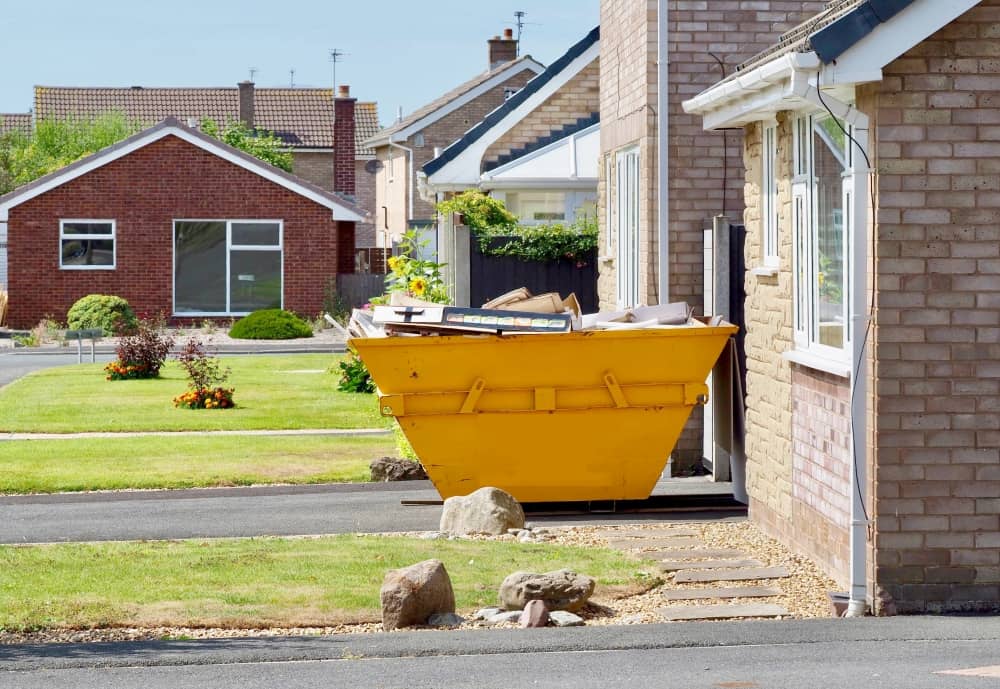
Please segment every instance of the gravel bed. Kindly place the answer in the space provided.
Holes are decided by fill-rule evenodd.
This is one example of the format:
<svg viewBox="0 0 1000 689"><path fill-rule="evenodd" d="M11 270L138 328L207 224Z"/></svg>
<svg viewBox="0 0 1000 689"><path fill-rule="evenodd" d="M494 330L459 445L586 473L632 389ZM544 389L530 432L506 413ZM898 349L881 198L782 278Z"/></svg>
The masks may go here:
<svg viewBox="0 0 1000 689"><path fill-rule="evenodd" d="M831 616L827 593L838 589L837 584L808 559L797 555L762 533L751 522L672 522L668 524L652 524L620 526L548 527L538 530L537 539L550 543L588 547L605 547L617 531L639 532L647 529L661 539L672 528L699 531L701 540L707 548L728 548L737 549L767 566L786 566L792 574L788 578L704 584L694 583L677 586L690 589L753 584L778 588L783 594L765 599L738 599L667 602L662 595L664 589L673 587L673 574L657 572L655 561L649 560L650 584L648 589L634 593L603 595L599 587L590 604L579 613L589 625L615 625L665 622L658 612L662 607L720 603L735 604L753 600L781 605L789 611L788 620ZM274 627L254 629L236 629L173 627L136 628L130 627L83 630L51 630L23 633L0 632L0 644L93 642L291 636L310 636L363 633L383 633L379 623L365 623L318 627ZM481 622L466 622L461 629L489 629ZM641 538L636 538L636 554L657 548L641 548ZM405 535L423 536L427 534L384 534L385 537ZM467 610L459 613L469 617L475 611ZM515 536L502 536L503 540L513 540ZM473 537L483 541L491 537ZM500 627L516 627L512 623Z"/></svg>

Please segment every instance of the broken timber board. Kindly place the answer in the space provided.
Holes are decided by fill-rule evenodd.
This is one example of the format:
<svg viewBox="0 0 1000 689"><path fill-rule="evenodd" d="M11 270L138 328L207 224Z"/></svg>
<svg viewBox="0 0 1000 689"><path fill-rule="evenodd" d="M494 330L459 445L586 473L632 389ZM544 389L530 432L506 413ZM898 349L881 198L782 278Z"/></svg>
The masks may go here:
<svg viewBox="0 0 1000 689"><path fill-rule="evenodd" d="M741 598L769 597L781 595L781 590L772 587L749 586L745 587L728 587L697 589L677 589L664 591L663 596L665 600L679 601L684 600Z"/></svg>
<svg viewBox="0 0 1000 689"><path fill-rule="evenodd" d="M692 620L731 619L742 618L777 617L791 614L786 609L779 605L763 603L732 604L682 606L666 608L659 610L662 617L669 621Z"/></svg>
<svg viewBox="0 0 1000 689"><path fill-rule="evenodd" d="M737 581L782 578L790 576L789 570L782 566L773 567L738 569L719 569L711 571L682 571L675 574L674 581L678 583L688 583L722 581Z"/></svg>
<svg viewBox="0 0 1000 689"><path fill-rule="evenodd" d="M732 549L718 549L705 548L701 549L681 550L659 550L637 553L634 554L643 559L661 560L670 559L678 560L697 559L734 558L746 558L747 554L743 551Z"/></svg>
<svg viewBox="0 0 1000 689"><path fill-rule="evenodd" d="M727 560L664 560L659 565L661 571L668 572L681 570L704 569L739 568L744 567L763 567L765 563L752 559L744 559L742 560L731 559Z"/></svg>

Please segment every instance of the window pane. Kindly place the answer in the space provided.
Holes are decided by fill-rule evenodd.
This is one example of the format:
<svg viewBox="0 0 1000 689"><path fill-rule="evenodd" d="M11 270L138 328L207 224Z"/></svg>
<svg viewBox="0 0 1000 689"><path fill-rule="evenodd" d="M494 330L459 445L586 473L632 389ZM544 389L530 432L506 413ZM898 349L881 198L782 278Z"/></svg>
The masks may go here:
<svg viewBox="0 0 1000 689"><path fill-rule="evenodd" d="M561 221L566 219L566 198L563 192L511 192L506 195L506 205L511 212L518 216L521 221L527 224Z"/></svg>
<svg viewBox="0 0 1000 689"><path fill-rule="evenodd" d="M92 222L66 222L62 224L62 231L63 235L104 235L108 236L112 235L112 224L105 222L96 223Z"/></svg>
<svg viewBox="0 0 1000 689"><path fill-rule="evenodd" d="M827 118L817 122L814 128L814 155L817 270L814 286L816 296L814 321L816 329L816 338L819 343L838 348L844 347L846 339L845 334L844 300L846 269L844 246L843 182L844 164L844 134L836 123Z"/></svg>
<svg viewBox="0 0 1000 689"><path fill-rule="evenodd" d="M61 244L62 256L62 266L114 266L114 239L79 240L75 239L64 239Z"/></svg>
<svg viewBox="0 0 1000 689"><path fill-rule="evenodd" d="M232 250L231 255L231 311L236 312L248 312L260 309L281 308L281 251L246 251Z"/></svg>
<svg viewBox="0 0 1000 689"><path fill-rule="evenodd" d="M275 223L232 223L232 245L260 246L279 246L280 242L279 224Z"/></svg>
<svg viewBox="0 0 1000 689"><path fill-rule="evenodd" d="M226 313L226 222L178 222L175 226L175 263L174 310L177 314L190 312Z"/></svg>

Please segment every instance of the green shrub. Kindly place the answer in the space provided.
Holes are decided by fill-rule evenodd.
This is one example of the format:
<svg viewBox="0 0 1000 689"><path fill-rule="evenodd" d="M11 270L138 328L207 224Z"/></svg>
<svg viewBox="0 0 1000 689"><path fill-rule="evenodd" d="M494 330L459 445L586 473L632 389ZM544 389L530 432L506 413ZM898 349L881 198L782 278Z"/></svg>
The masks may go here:
<svg viewBox="0 0 1000 689"><path fill-rule="evenodd" d="M72 330L91 329L102 329L106 336L133 332L138 325L138 321L132 309L126 300L120 297L109 295L92 294L83 297L73 304L68 313L67 318L68 328Z"/></svg>
<svg viewBox="0 0 1000 689"><path fill-rule="evenodd" d="M354 393L374 393L375 385L365 364L357 354L355 350L349 348L345 357L338 364L339 374L338 391Z"/></svg>
<svg viewBox="0 0 1000 689"><path fill-rule="evenodd" d="M313 331L310 325L290 312L278 309L255 311L235 323L229 332L229 336L238 339L255 339L278 340L312 337Z"/></svg>

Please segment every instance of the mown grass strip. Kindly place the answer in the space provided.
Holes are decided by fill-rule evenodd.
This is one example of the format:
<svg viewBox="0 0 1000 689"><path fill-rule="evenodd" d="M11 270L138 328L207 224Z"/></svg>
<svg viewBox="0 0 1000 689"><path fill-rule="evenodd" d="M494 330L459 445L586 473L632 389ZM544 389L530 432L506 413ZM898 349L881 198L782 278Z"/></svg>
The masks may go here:
<svg viewBox="0 0 1000 689"><path fill-rule="evenodd" d="M14 441L0 442L0 494L44 493L128 489L167 489L271 484L301 484L335 482L360 482L370 480L369 464L373 458L396 454L393 437L267 436L191 436L171 437L149 437Z"/></svg>
<svg viewBox="0 0 1000 689"><path fill-rule="evenodd" d="M377 403L372 395L344 393L337 391L337 375L325 372L340 360L340 356L324 354L303 354L280 356L248 356L223 358L224 364L233 370L227 387L234 387L237 408L229 410L191 410L174 408L172 400L186 390L187 380L181 368L173 360L167 363L158 379L109 382L104 379L103 364L88 364L54 368L33 373L0 389L0 432L41 432L56 433L112 431L232 430L389 427L389 422L378 414Z"/></svg>
<svg viewBox="0 0 1000 689"><path fill-rule="evenodd" d="M596 577L599 593L609 587L631 587L647 579L641 564L609 549L488 541L431 541L415 538L350 535L307 539L274 538L16 546L0 546L0 631L129 626L169 626L254 628L276 626L322 626L380 619L379 589L386 571L434 557L443 561L451 577L459 613L495 603L499 586L505 576L516 570L547 571L565 567Z"/></svg>

